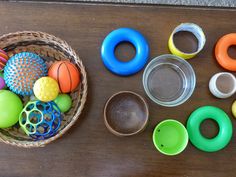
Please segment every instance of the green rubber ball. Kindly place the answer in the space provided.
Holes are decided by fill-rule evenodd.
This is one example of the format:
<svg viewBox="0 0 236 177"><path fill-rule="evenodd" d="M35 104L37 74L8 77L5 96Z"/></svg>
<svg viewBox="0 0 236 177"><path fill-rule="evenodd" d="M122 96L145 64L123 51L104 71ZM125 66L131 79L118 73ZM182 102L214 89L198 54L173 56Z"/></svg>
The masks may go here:
<svg viewBox="0 0 236 177"><path fill-rule="evenodd" d="M72 105L72 101L71 97L67 94L59 94L55 100L54 101L57 105L59 107L60 111L64 113L65 112L69 111L69 109L70 109Z"/></svg>
<svg viewBox="0 0 236 177"><path fill-rule="evenodd" d="M21 100L17 95L10 91L6 90L0 90L0 128L7 128L12 126L18 122L19 118L19 116L23 108L23 105Z"/></svg>

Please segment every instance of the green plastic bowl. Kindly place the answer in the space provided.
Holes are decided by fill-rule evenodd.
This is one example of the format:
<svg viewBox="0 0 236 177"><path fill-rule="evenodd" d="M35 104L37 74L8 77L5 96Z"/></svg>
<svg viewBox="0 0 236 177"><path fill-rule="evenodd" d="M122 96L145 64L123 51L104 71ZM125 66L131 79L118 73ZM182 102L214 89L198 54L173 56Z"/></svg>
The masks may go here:
<svg viewBox="0 0 236 177"><path fill-rule="evenodd" d="M178 121L170 119L168 119L159 123L155 128L153 134L153 142L158 151L166 155L176 155L182 152L186 147L188 143L188 133L186 129L183 124Z"/></svg>

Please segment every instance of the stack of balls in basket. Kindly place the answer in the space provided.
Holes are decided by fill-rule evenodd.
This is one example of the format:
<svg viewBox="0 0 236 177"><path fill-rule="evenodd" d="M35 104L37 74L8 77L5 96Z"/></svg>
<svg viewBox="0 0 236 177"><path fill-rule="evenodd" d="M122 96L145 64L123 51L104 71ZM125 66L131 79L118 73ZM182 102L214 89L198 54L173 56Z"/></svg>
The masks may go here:
<svg viewBox="0 0 236 177"><path fill-rule="evenodd" d="M56 61L48 67L44 59L34 53L28 52L24 52L18 53L9 58L7 53L3 50L0 49L0 128L9 128L18 124L26 134L36 140L48 138L56 134L61 124L63 117L63 113L69 111L72 105L72 100L69 94L77 88L80 82L80 75L79 71L75 65L67 60ZM28 96L30 101L23 103L23 98Z"/></svg>

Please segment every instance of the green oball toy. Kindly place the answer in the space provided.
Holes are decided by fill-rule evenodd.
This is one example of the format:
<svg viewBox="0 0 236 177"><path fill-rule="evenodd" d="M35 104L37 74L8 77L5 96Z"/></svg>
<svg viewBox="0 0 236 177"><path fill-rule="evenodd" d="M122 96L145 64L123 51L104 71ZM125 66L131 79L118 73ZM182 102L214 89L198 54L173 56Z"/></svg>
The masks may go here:
<svg viewBox="0 0 236 177"><path fill-rule="evenodd" d="M19 116L23 108L23 105L21 100L17 95L10 91L6 90L0 90L0 128L7 128L12 126L18 122L19 118Z"/></svg>
<svg viewBox="0 0 236 177"><path fill-rule="evenodd" d="M72 101L71 97L67 94L59 94L55 100L54 101L57 105L59 107L60 111L64 113L65 112L69 111L69 109L70 109L72 105Z"/></svg>

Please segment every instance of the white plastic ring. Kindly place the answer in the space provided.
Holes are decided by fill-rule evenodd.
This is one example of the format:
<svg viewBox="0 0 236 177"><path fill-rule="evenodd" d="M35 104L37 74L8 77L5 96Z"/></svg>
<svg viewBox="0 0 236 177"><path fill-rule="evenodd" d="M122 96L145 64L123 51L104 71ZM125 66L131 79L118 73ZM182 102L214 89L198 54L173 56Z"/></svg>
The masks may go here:
<svg viewBox="0 0 236 177"><path fill-rule="evenodd" d="M234 75L228 72L222 72L214 74L210 80L209 85L209 89L210 91L215 97L220 98L227 98L233 95L236 91L236 79Z"/></svg>

